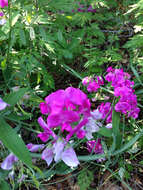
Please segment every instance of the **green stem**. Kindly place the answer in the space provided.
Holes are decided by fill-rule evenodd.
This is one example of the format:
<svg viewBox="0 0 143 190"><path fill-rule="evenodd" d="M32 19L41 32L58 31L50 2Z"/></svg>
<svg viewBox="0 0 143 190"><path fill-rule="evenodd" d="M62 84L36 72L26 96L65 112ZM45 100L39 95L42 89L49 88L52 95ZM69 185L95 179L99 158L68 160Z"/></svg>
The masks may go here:
<svg viewBox="0 0 143 190"><path fill-rule="evenodd" d="M9 35L8 44L7 57L7 64L9 62L10 50L11 41L12 27L12 19L11 15L12 17L11 12L11 4L12 4L10 0L9 0L8 5L9 21L9 29L10 27Z"/></svg>

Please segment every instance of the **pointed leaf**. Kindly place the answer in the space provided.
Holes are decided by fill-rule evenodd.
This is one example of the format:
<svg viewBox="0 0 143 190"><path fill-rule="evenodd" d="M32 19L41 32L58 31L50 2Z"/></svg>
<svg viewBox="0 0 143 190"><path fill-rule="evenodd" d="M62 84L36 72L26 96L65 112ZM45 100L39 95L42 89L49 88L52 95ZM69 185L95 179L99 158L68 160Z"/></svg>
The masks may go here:
<svg viewBox="0 0 143 190"><path fill-rule="evenodd" d="M22 88L20 89L16 92L12 92L4 97L4 101L12 106L14 106L24 95L27 91L27 88Z"/></svg>
<svg viewBox="0 0 143 190"><path fill-rule="evenodd" d="M116 155L122 153L123 152L132 146L143 134L143 130L140 132L126 144L122 146L122 148L114 152L112 155Z"/></svg>
<svg viewBox="0 0 143 190"><path fill-rule="evenodd" d="M0 183L0 189L3 190L10 190L11 189L9 185L5 180L1 180Z"/></svg>
<svg viewBox="0 0 143 190"><path fill-rule="evenodd" d="M115 111L116 110L113 110L112 115L112 126L113 134L115 138L113 140L117 141L116 142L112 142L116 144L116 149L117 147L120 148L121 140L121 136L119 128L120 122L120 113Z"/></svg>
<svg viewBox="0 0 143 190"><path fill-rule="evenodd" d="M0 118L0 139L7 148L12 152L22 161L28 166L31 167L33 167L32 163L32 159L28 150L26 146L21 138L16 133L6 122L1 116Z"/></svg>
<svg viewBox="0 0 143 190"><path fill-rule="evenodd" d="M100 128L100 130L96 133L98 133L106 137L111 137L112 135L112 129L108 129L104 127Z"/></svg>

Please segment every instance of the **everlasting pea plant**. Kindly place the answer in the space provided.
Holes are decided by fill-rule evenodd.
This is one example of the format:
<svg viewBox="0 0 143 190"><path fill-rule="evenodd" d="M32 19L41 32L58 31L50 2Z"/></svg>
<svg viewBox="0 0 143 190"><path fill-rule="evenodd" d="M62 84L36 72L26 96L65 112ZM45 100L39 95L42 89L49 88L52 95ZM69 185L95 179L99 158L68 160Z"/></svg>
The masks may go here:
<svg viewBox="0 0 143 190"><path fill-rule="evenodd" d="M92 110L90 101L85 93L78 88L69 87L64 90L62 89L52 93L45 98L45 102L40 102L40 109L43 116L38 117L38 124L42 127L43 131L38 134L38 138L42 141L47 144L46 146L42 145L33 145L31 144L27 145L28 150L35 153L38 149L43 150L41 158L46 161L48 166L52 163L52 161L58 162L61 160L67 165L71 167L76 167L79 165L79 161L74 149L72 141L76 139L85 139L88 151L93 154L105 154L102 145L102 134L99 139L96 137L98 132L103 129L111 131L113 126L113 112L124 114L126 118L131 117L135 119L137 118L140 110L137 106L137 98L133 91L134 82L130 80L130 75L121 69L113 69L112 67L108 67L105 82L101 76L97 76L94 78L86 77L82 80L82 84L86 87L88 92L92 92L96 93L101 87L105 83L109 83L113 91L113 96L111 99L114 103L110 102L109 100L100 104L96 109ZM12 169L12 164L18 160L13 154L10 154L4 161L1 166L4 169ZM7 104L1 100L1 109L5 108ZM104 161L105 158L97 160L98 161Z"/></svg>

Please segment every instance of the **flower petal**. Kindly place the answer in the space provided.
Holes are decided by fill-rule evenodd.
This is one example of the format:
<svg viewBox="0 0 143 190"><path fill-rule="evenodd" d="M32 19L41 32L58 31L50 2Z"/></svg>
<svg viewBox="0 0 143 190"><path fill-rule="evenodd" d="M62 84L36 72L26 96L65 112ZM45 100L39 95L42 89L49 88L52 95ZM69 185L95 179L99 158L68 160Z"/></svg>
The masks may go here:
<svg viewBox="0 0 143 190"><path fill-rule="evenodd" d="M42 153L42 159L46 161L48 165L49 166L53 160L54 154L53 153L53 149L51 148L46 148Z"/></svg>
<svg viewBox="0 0 143 190"><path fill-rule="evenodd" d="M30 152L36 152L43 149L45 146L44 144L38 144L40 145L36 144L29 143L28 145L27 143L27 148L28 148Z"/></svg>
<svg viewBox="0 0 143 190"><path fill-rule="evenodd" d="M1 164L1 168L5 170L11 170L15 161L16 163L18 160L18 158L12 153L10 153Z"/></svg>
<svg viewBox="0 0 143 190"><path fill-rule="evenodd" d="M2 110L6 108L6 106L7 106L9 105L0 98L0 110Z"/></svg>
<svg viewBox="0 0 143 190"><path fill-rule="evenodd" d="M53 152L55 154L54 158L55 162L58 162L61 158L62 153L64 148L64 142L60 141L57 141L53 146L54 149Z"/></svg>
<svg viewBox="0 0 143 190"><path fill-rule="evenodd" d="M67 149L62 153L62 159L65 163L66 164L71 167L77 167L79 163L79 162L77 158L76 154L73 148L71 147Z"/></svg>

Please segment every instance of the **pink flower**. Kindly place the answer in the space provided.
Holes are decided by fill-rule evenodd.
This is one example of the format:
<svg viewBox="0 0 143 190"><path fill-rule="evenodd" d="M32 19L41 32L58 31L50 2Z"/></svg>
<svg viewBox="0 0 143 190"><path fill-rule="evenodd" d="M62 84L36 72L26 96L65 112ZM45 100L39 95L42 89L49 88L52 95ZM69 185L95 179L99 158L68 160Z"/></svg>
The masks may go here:
<svg viewBox="0 0 143 190"><path fill-rule="evenodd" d="M107 103L102 103L98 108L99 111L102 115L102 119L105 119L106 117L106 123L108 123L112 122L112 110L111 103L109 102L105 102Z"/></svg>
<svg viewBox="0 0 143 190"><path fill-rule="evenodd" d="M41 102L39 106L40 106L41 113L44 114L48 114L50 110L49 109L48 105L44 102L42 102L42 104Z"/></svg>
<svg viewBox="0 0 143 190"><path fill-rule="evenodd" d="M75 128L70 131L70 132L66 137L67 143L71 137L75 134L77 134L78 138L79 137L79 133L78 133L80 129L81 131L81 128L87 124L88 120L87 118L83 120L76 126L75 127ZM82 138L86 135L85 134L84 131L80 137L81 138ZM84 132L84 136L83 135Z"/></svg>
<svg viewBox="0 0 143 190"><path fill-rule="evenodd" d="M119 101L115 106L115 110L116 112L120 112L124 114L127 114L127 110L128 112L131 108L130 104L126 102L121 102Z"/></svg>
<svg viewBox="0 0 143 190"><path fill-rule="evenodd" d="M91 81L87 87L88 92L96 92L100 87L98 83L93 80L92 83Z"/></svg>
<svg viewBox="0 0 143 190"><path fill-rule="evenodd" d="M3 110L8 106L10 105L5 102L0 98L0 111Z"/></svg>
<svg viewBox="0 0 143 190"><path fill-rule="evenodd" d="M85 135L85 131L81 129L80 129L83 125L81 127L81 123L85 123L86 117L87 119L90 115L90 102L85 93L84 93L79 89L78 89L71 87L66 88L68 89L63 90L59 90L51 94L45 98L45 104L43 101L40 105L40 107L42 114L48 114L47 121L47 123L45 123L41 116L38 120L39 123L44 130L45 131L41 133L37 136L43 141L47 141L50 136L53 136L53 138L56 138L53 132L52 133L52 128L59 127L60 127L62 132L65 130L71 134L68 136L72 136L75 132L78 138L83 138ZM75 124L76 122L80 122L80 124Z"/></svg>
<svg viewBox="0 0 143 190"><path fill-rule="evenodd" d="M49 166L53 160L54 158L55 162L60 162L58 161L63 160L65 163L66 164L71 167L78 167L76 166L80 163L79 162L77 158L76 154L73 148L71 147L65 147L66 143L64 140L57 140L53 145L52 147L49 147L44 150L42 154L42 159L46 161L48 165Z"/></svg>
<svg viewBox="0 0 143 190"><path fill-rule="evenodd" d="M50 112L50 114L55 114L60 112L64 109L65 103L65 91L63 90L59 90L57 91L52 93L48 96L45 98L46 103L49 108Z"/></svg>
<svg viewBox="0 0 143 190"><path fill-rule="evenodd" d="M101 154L104 153L101 143L101 139L96 140L98 141L94 140L90 141L87 142L87 148L89 152L93 152L92 151L97 154Z"/></svg>
<svg viewBox="0 0 143 190"><path fill-rule="evenodd" d="M18 158L12 153L10 153L1 164L1 168L4 170L11 170L13 166L14 163L18 161Z"/></svg>
<svg viewBox="0 0 143 190"><path fill-rule="evenodd" d="M35 144L29 143L28 145L27 143L27 148L28 148L30 152L36 152L43 149L45 146L44 144Z"/></svg>
<svg viewBox="0 0 143 190"><path fill-rule="evenodd" d="M0 0L0 7L3 8L7 6L8 6L8 0Z"/></svg>
<svg viewBox="0 0 143 190"><path fill-rule="evenodd" d="M55 139L57 139L57 137L55 133L50 129L49 125L47 125L45 121L44 121L42 117L39 117L38 120L39 125L44 129L44 132L43 132L39 134L38 135L39 138L44 142L46 142L49 138L51 136Z"/></svg>
<svg viewBox="0 0 143 190"><path fill-rule="evenodd" d="M114 89L114 96L119 97L120 97L119 101L118 102L115 106L115 110L116 112L120 112L128 116L129 117L137 118L140 110L137 106L137 98L135 94L134 95L134 90L132 89L134 84L134 82L129 80L131 76L127 73L122 70L124 69L112 69L112 67L109 67L107 70L108 74L105 77L106 80L111 83ZM111 115L110 118L106 118L110 121Z"/></svg>
<svg viewBox="0 0 143 190"><path fill-rule="evenodd" d="M100 76L96 76L95 79L96 77L95 81L94 79L90 77L86 77L82 80L82 84L85 86L87 86L87 91L90 92L95 92L101 87L99 86L104 84L103 78Z"/></svg>
<svg viewBox="0 0 143 190"><path fill-rule="evenodd" d="M0 17L3 17L4 15L4 13L2 12L0 12Z"/></svg>
<svg viewBox="0 0 143 190"><path fill-rule="evenodd" d="M86 86L91 80L91 78L87 76L88 77L83 78L82 81L83 86Z"/></svg>
<svg viewBox="0 0 143 190"><path fill-rule="evenodd" d="M75 122L79 121L80 118L77 112L72 111L68 111L64 110L66 111L61 111L60 114L52 114L48 116L47 121L47 122L50 128L51 127L62 126L62 124L67 123L69 124Z"/></svg>
<svg viewBox="0 0 143 190"><path fill-rule="evenodd" d="M92 133L94 133L98 131L99 131L99 130L102 125L99 121L98 123L92 116L88 118L88 122L85 126L86 135L85 135L88 140L89 140L93 138Z"/></svg>
<svg viewBox="0 0 143 190"><path fill-rule="evenodd" d="M101 120L102 118L102 113L97 109L91 112L91 116L96 120Z"/></svg>

